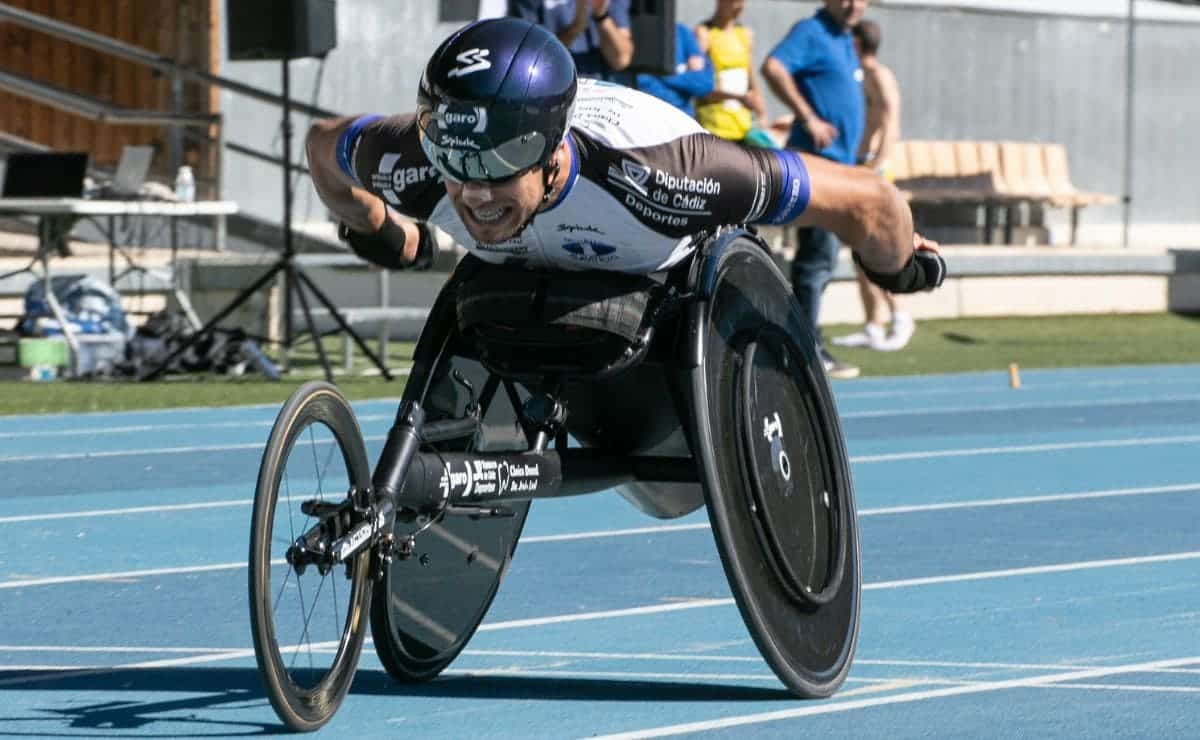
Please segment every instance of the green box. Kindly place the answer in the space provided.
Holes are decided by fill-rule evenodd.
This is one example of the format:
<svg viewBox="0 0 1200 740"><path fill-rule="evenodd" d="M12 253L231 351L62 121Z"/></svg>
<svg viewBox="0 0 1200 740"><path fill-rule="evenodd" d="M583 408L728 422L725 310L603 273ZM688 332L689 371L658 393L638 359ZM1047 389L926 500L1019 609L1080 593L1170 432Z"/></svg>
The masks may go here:
<svg viewBox="0 0 1200 740"><path fill-rule="evenodd" d="M29 368L41 365L45 366L64 367L69 364L69 351L65 339L58 337L54 338L21 338L18 343L18 364L22 367Z"/></svg>

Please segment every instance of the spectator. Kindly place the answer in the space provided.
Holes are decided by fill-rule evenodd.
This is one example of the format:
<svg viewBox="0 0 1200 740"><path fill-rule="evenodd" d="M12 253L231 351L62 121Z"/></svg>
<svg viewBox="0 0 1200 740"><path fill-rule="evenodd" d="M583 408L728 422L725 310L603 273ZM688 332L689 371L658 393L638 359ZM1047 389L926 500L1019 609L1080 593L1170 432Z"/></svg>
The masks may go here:
<svg viewBox="0 0 1200 740"><path fill-rule="evenodd" d="M710 132L722 138L755 146L774 148L776 144L766 132L766 106L753 69L753 31L738 22L745 6L745 0L718 0L712 17L696 27L697 39L712 61L715 72L715 88L697 107L697 120Z"/></svg>
<svg viewBox="0 0 1200 740"><path fill-rule="evenodd" d="M853 36L864 74L864 87L866 98L866 128L858 153L858 161L889 181L893 179L889 167L890 158L900 138L900 115L901 97L897 81L890 69L878 60L877 52L881 42L880 27L872 21L864 20L853 27ZM867 321L863 331L832 339L835 345L866 347L882 351L894 351L905 347L915 331L915 323L902 304L901 298L871 283L857 266L856 277ZM890 333L886 327L884 309L885 304L891 317Z"/></svg>
<svg viewBox="0 0 1200 740"><path fill-rule="evenodd" d="M713 91L714 77L711 63L699 45L693 32L685 24L677 23L675 44L676 60L675 74L668 76L637 75L637 88L669 103L689 114L694 115L694 99L704 97Z"/></svg>
<svg viewBox="0 0 1200 740"><path fill-rule="evenodd" d="M824 0L824 6L813 17L798 22L769 54L762 67L762 73L773 91L795 116L787 146L849 165L854 165L865 124L865 107L861 81L862 73L850 31L863 17L868 0ZM835 268L840 244L833 232L817 228L798 229L798 244L791 271L793 289L811 327L828 374L836 378L850 378L859 375L859 368L836 361L821 344L818 322L821 295Z"/></svg>
<svg viewBox="0 0 1200 740"><path fill-rule="evenodd" d="M509 14L541 25L551 30L570 51L575 61L578 75L582 77L596 78L626 84L632 79L622 71L630 66L633 55L633 42L629 19L629 0L514 0L509 6Z"/></svg>

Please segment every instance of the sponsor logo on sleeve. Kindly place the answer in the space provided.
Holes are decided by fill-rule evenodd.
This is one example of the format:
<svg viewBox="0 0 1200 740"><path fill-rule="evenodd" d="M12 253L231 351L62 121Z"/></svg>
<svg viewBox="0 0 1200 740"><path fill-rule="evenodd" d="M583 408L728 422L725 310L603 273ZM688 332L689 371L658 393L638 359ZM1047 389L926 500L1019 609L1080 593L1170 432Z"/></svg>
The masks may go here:
<svg viewBox="0 0 1200 740"><path fill-rule="evenodd" d="M371 186L382 195L389 204L397 206L401 203L401 196L409 187L431 181L440 181L441 177L432 165L426 165L403 167L400 153L388 153L381 157L377 171L371 175Z"/></svg>
<svg viewBox="0 0 1200 740"><path fill-rule="evenodd" d="M625 192L621 198L625 205L644 218L654 223L674 227L687 227L694 216L711 216L709 198L720 194L723 184L713 177L694 178L683 175L677 175L623 158L619 169L615 164L609 166L607 176L609 184Z"/></svg>

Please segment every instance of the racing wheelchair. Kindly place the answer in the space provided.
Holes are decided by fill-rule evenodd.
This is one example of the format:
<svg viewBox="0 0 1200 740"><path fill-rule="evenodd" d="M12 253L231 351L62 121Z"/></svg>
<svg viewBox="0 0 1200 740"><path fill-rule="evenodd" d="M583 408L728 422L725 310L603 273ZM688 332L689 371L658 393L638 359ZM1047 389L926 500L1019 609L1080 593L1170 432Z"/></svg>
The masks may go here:
<svg viewBox="0 0 1200 740"><path fill-rule="evenodd" d="M791 693L805 698L830 696L850 671L859 625L861 572L853 488L845 445L828 382L788 286L760 240L751 231L729 228L701 238L693 256L659 276L640 276L597 271L535 272L464 258L442 290L418 341L405 393L373 473L357 418L335 386L312 381L296 391L278 415L263 456L254 504L249 559L249 591L255 656L271 703L281 720L293 730L316 730L331 718L350 688L369 623L375 650L388 673L401 683L432 680L455 659L483 620L513 555L532 500L615 489L641 511L656 518L676 518L706 505L717 547L738 608L762 656Z"/></svg>

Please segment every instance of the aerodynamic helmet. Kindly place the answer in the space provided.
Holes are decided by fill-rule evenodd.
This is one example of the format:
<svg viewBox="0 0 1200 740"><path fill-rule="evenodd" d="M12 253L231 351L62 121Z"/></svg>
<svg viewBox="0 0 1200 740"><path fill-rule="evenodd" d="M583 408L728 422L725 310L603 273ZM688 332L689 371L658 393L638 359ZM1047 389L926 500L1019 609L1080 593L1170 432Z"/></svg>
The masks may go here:
<svg viewBox="0 0 1200 740"><path fill-rule="evenodd" d="M577 77L573 58L556 36L541 26L516 18L497 18L472 23L452 35L437 48L427 64L418 90L417 117L422 147L430 161L444 176L453 180L505 180L533 168L546 168L567 132L576 95Z"/></svg>

